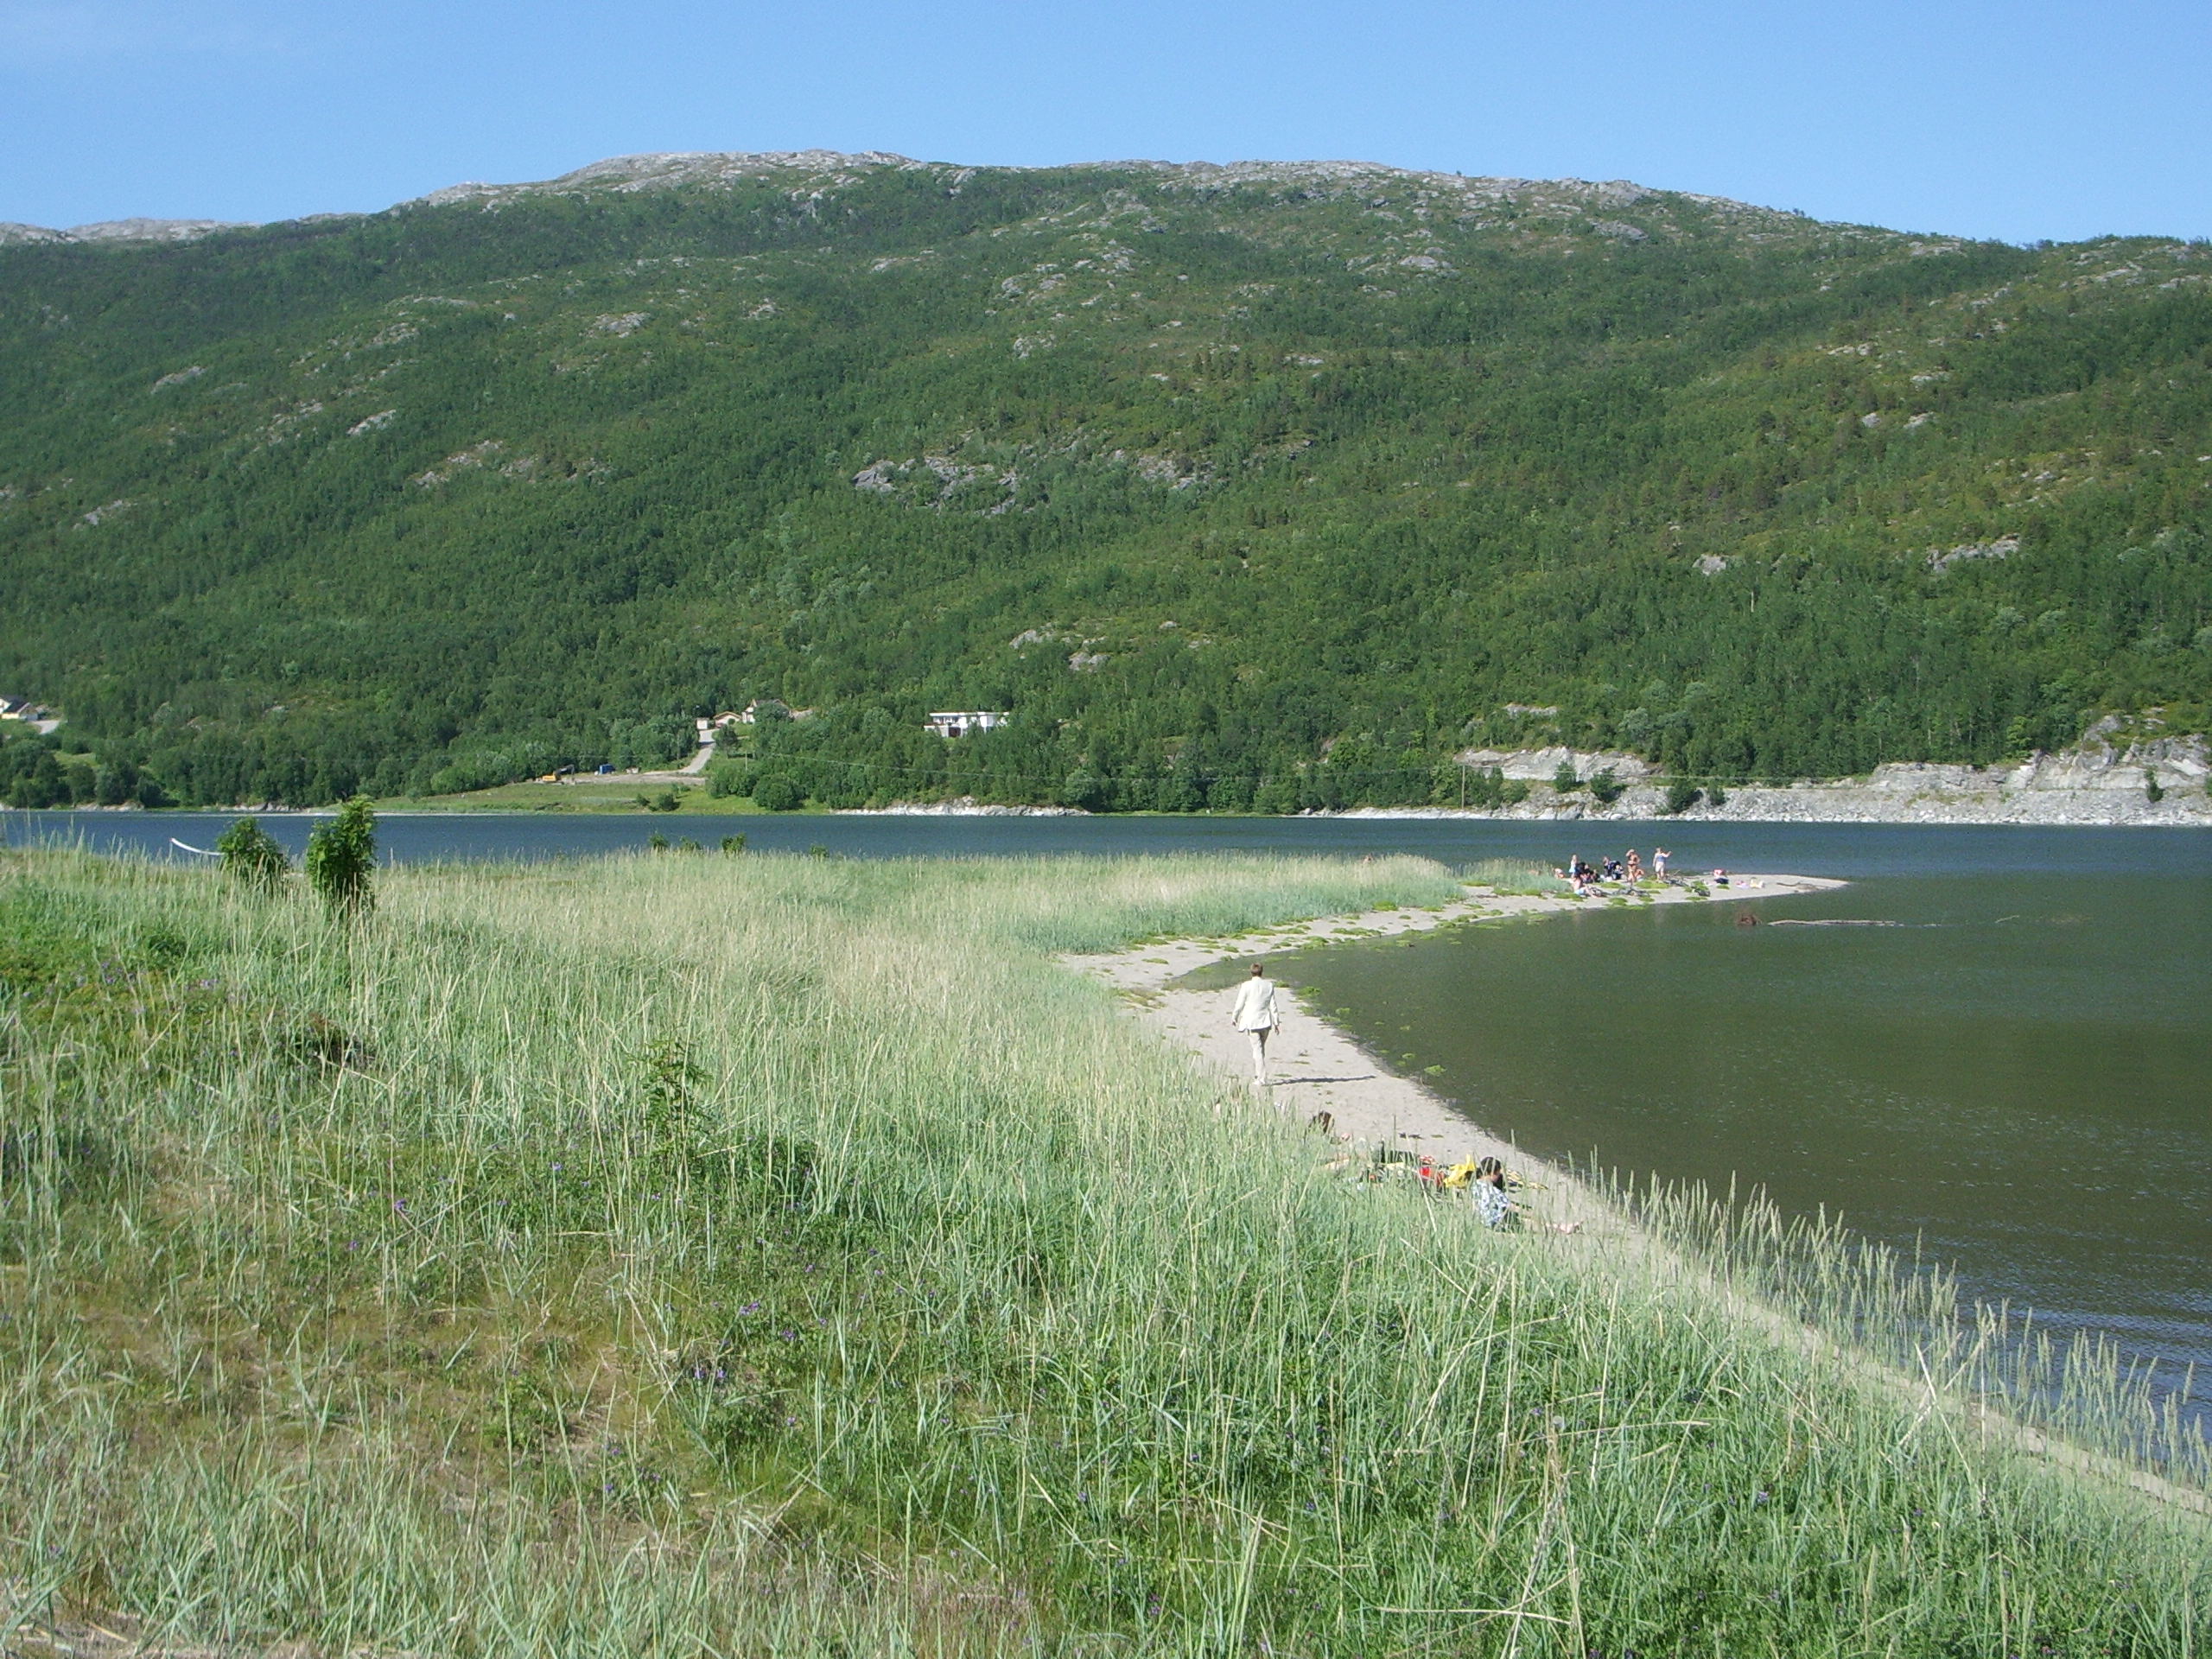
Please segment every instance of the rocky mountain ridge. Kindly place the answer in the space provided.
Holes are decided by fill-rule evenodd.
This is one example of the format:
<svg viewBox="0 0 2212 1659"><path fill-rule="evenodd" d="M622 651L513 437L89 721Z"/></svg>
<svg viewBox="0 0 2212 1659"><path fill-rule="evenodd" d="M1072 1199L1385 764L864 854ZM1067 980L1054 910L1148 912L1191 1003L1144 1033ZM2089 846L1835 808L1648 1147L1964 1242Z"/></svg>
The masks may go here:
<svg viewBox="0 0 2212 1659"><path fill-rule="evenodd" d="M465 181L397 204L386 212L474 203L493 209L532 197L723 188L773 178L804 197L823 200L878 171L935 175L954 194L980 172L1036 175L1070 171L1122 173L1166 190L1211 194L1251 189L1318 200L1381 190L1380 207L1405 194L1418 217L1446 216L1465 224L1497 213L1599 213L1643 205L1681 204L1740 225L1781 229L1816 224L1802 214L1713 195L1657 190L1625 180L1532 179L1465 175L1351 161L1243 161L1227 163L1126 160L1039 167L988 168L923 161L889 152L807 150L776 152L651 152L606 158L547 180L499 183ZM261 228L256 222L189 219L132 218L58 228L0 221L0 245L41 243L170 243L195 240L219 232ZM1637 242L1648 234L1642 227L1594 220L1599 232ZM361 216L316 214L290 224Z"/></svg>
<svg viewBox="0 0 2212 1659"><path fill-rule="evenodd" d="M257 228L249 222L201 219L130 219L93 222L61 230L14 222L0 222L0 245L23 244L109 243L173 243L194 241L221 231Z"/></svg>
<svg viewBox="0 0 2212 1659"><path fill-rule="evenodd" d="M1712 195L1656 190L1629 181L1539 180L1405 168L1378 162L1328 160L1172 162L1147 158L1077 162L1050 167L984 167L924 161L889 152L841 152L810 149L788 152L654 152L607 158L549 180L500 184L461 182L399 206L440 206L465 201L496 202L532 195L606 190L644 192L690 186L728 185L782 174L817 191L856 182L867 172L880 169L938 175L954 190L981 172L1030 175L1077 171L1148 175L1165 187L1216 191L1250 187L1340 192L1362 187L1411 188L1435 194L1454 195L1471 207L1505 201L1560 202L1604 209L1670 198L1727 214L1804 221L1804 215Z"/></svg>

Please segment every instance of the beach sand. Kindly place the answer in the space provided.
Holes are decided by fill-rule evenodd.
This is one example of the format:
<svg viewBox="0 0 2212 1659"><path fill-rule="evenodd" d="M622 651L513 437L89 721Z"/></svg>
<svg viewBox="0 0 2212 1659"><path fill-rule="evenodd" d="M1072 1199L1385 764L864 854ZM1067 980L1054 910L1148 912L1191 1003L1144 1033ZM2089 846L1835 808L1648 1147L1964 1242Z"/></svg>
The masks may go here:
<svg viewBox="0 0 2212 1659"><path fill-rule="evenodd" d="M1394 1073L1330 1020L1283 996L1278 1003L1284 1021L1271 1041L1268 1102L1283 1118L1306 1125L1322 1110L1332 1115L1329 1135L1355 1154L1391 1146L1444 1166L1496 1155L1521 1183L1516 1195L1534 1224L1572 1224L1578 1230L1619 1236L1627 1230L1624 1218L1566 1173L1518 1151L1507 1138L1476 1123L1417 1079ZM1396 909L1320 919L1228 939L1190 939L1141 946L1111 955L1066 957L1066 964L1114 985L1136 1015L1208 1066L1237 1080L1252 1094L1248 1039L1230 1025L1230 989L1193 990L1172 985L1184 976L1217 963L1268 959L1313 944L1414 933L1450 925L1584 909L1606 911L1605 903L1549 893L1503 893L1471 886L1466 899L1434 909ZM1701 899L1683 887L1670 887L1636 905L1736 904L1831 889L1845 884L1815 876L1732 874L1731 886Z"/></svg>

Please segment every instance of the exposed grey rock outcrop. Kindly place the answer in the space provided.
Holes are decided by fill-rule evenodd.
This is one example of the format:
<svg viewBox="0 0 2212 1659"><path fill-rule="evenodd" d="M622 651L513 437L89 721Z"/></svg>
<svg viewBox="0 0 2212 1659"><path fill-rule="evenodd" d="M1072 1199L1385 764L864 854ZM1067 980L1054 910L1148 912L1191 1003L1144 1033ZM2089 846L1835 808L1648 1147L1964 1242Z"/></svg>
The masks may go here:
<svg viewBox="0 0 2212 1659"><path fill-rule="evenodd" d="M896 803L882 808L854 810L857 812L881 816L1015 817L1089 816L1083 808L1052 805L979 804L972 798L963 797L954 800L923 803Z"/></svg>
<svg viewBox="0 0 2212 1659"><path fill-rule="evenodd" d="M1610 212L1674 200L1725 218L1771 219L1778 225L1809 223L1802 215L1719 197L1655 191L1629 181L1534 180L1408 169L1373 162L1336 161L1192 162L1128 160L1069 164L1153 176L1163 186L1217 193L1252 187L1332 197L1382 187L1411 188L1432 198L1434 208L1467 213L1506 207L1569 215ZM810 149L787 152L670 152L611 157L546 181L503 184L469 182L444 188L403 206L439 206L474 201L492 207L531 194L656 191L685 186L715 186L776 176L811 193L847 185L879 168L936 173L956 190L979 169L885 152L849 153ZM1631 241L1643 239L1645 230L1620 221L1601 219L1591 222L1596 234ZM1053 168L1005 168L1008 171L1046 171Z"/></svg>
<svg viewBox="0 0 2212 1659"><path fill-rule="evenodd" d="M169 219L134 218L85 224L63 230L14 223L0 223L0 245L36 243L188 242L221 231L255 228L251 223L204 219Z"/></svg>
<svg viewBox="0 0 2212 1659"><path fill-rule="evenodd" d="M1907 762L1884 765L1863 779L1726 786L1722 807L1702 799L1681 816L1693 821L2186 826L2212 828L2211 753L2202 735L2152 736L2131 733L2116 715L2096 722L2075 749L1996 767ZM1462 765L1486 770L1495 766L1507 778L1548 786L1561 760L1572 760L1580 779L1608 766L1629 788L1611 805L1600 805L1584 791L1562 795L1547 787L1535 789L1528 800L1492 810L1426 808L1357 809L1344 816L1497 817L1524 820L1649 819L1663 816L1667 779L1635 756L1554 747L1510 752L1472 749L1458 756ZM2160 785L2160 799L2150 798L2152 779Z"/></svg>
<svg viewBox="0 0 2212 1659"><path fill-rule="evenodd" d="M2005 560L2020 550L2021 539L2016 533L2004 536L1986 543L1958 545L1947 550L1931 550L1924 556L1930 570L1940 575L1954 564L1965 561L1981 560ZM1916 423L1926 417L1916 417Z"/></svg>
<svg viewBox="0 0 2212 1659"><path fill-rule="evenodd" d="M1151 177L1160 188L1212 194L1254 188L1319 200L1357 197L1386 190L1408 194L1414 218L1446 214L1466 223L1497 223L1519 213L1572 222L1586 233L1631 243L1648 238L1650 229L1605 215L1675 205L1771 232L1814 224L1800 213L1691 193L1656 191L1629 181L1543 180L1459 175L1350 161L1191 162L1125 160L1066 165ZM877 151L853 153L807 149L774 152L664 152L608 157L548 180L508 183L460 182L397 205L402 208L475 203L490 209L532 195L649 192L773 179L799 199L820 198L882 169L934 174L956 194L979 168ZM231 221L135 218L86 224L65 230L21 224L0 224L0 244L181 242L251 225ZM359 216L321 213L293 222L305 224ZM1399 261L1417 269L1434 254L1416 252ZM1378 196L1369 203L1385 219L1395 217ZM1061 169L1033 168L995 169L1020 173Z"/></svg>
<svg viewBox="0 0 2212 1659"><path fill-rule="evenodd" d="M1457 757L1461 764L1484 772L1495 768L1507 779L1549 784L1563 762L1571 764L1577 777L1586 780L1601 771L1611 770L1619 781L1630 782L1650 777L1654 769L1640 757L1625 752L1578 751L1560 745L1535 749L1510 751L1477 749L1462 752Z"/></svg>
<svg viewBox="0 0 2212 1659"><path fill-rule="evenodd" d="M474 201L493 206L531 194L580 193L598 190L639 194L686 186L728 184L779 174L843 176L846 182L856 181L861 170L877 168L924 169L931 165L887 152L844 153L812 149L790 152L682 152L651 153L607 158L550 180L504 184L467 181L442 188L403 206L439 206Z"/></svg>
<svg viewBox="0 0 2212 1659"><path fill-rule="evenodd" d="M255 228L246 222L206 219L164 219L147 218L133 218L77 226L65 232L68 239L82 242L118 242L128 241L181 242L194 240L221 231Z"/></svg>

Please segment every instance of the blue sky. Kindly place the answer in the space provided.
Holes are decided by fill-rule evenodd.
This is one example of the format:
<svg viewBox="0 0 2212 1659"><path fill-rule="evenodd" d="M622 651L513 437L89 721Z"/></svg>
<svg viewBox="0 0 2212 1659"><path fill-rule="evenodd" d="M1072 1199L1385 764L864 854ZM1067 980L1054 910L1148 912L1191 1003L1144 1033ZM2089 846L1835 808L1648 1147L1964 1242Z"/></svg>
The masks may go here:
<svg viewBox="0 0 2212 1659"><path fill-rule="evenodd" d="M1040 164L1105 158L1346 158L1478 174L1611 178L1737 197L1830 218L2026 241L2121 232L2212 236L2212 0L1819 4L1526 0L1522 3L1196 0L1084 5L638 0L625 5L499 0L0 0L0 219L59 226L136 214L264 220L320 211L374 209L457 181L540 179L608 155L675 149L875 149L966 163Z"/></svg>

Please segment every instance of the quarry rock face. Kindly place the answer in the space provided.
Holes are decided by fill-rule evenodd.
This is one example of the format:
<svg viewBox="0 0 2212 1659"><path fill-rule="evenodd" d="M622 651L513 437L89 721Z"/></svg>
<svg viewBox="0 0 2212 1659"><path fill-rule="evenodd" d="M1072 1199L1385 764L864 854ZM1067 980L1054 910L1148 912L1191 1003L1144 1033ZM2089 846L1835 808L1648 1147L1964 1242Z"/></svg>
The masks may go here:
<svg viewBox="0 0 2212 1659"><path fill-rule="evenodd" d="M1586 780L1601 771L1611 770L1620 782L1631 782L1652 775L1654 769L1640 757L1625 752L1580 751L1560 745L1530 750L1504 751L1481 748L1462 752L1458 758L1462 765L1484 771L1497 769L1506 779L1550 784L1562 764L1571 765L1577 777Z"/></svg>
<svg viewBox="0 0 2212 1659"><path fill-rule="evenodd" d="M1688 819L1758 822L2211 826L2212 747L2202 735L2151 735L2111 715L2096 722L2074 750L2037 753L2009 766L1889 762L1860 779L1723 786L1724 805L1701 800L1680 816ZM1379 808L1350 810L1342 816L1491 817L1541 821L1652 819L1665 817L1666 775L1632 754L1554 747L1524 750L1473 749L1458 754L1460 765L1537 785L1528 800L1497 809ZM1586 790L1560 794L1548 787L1564 761L1584 780L1607 768L1628 788L1615 802L1601 805ZM2161 798L2152 800L2150 785L2155 777Z"/></svg>

